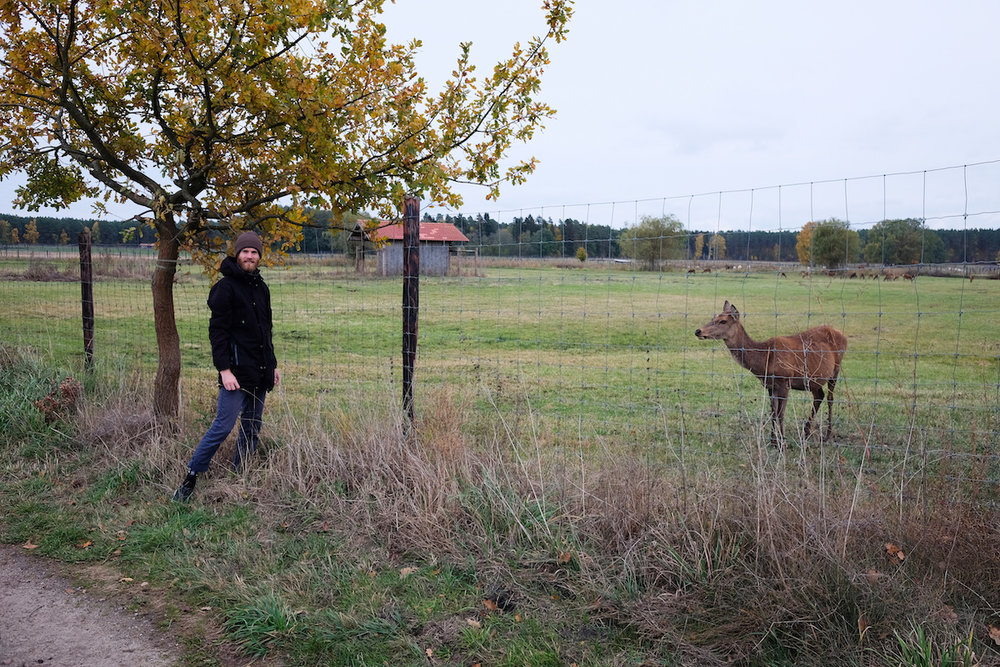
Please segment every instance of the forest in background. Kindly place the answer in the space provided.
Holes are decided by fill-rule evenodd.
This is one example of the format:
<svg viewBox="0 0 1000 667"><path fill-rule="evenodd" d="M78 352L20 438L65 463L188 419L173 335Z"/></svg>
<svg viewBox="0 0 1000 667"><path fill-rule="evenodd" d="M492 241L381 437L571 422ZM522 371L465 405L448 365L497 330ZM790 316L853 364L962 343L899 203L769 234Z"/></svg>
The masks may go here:
<svg viewBox="0 0 1000 667"><path fill-rule="evenodd" d="M622 236L627 230L586 223L570 218L559 220L531 216L515 217L509 222L501 222L486 214L425 216L424 221L453 223L470 239L468 246L477 247L481 256L520 257L577 257L581 248L589 258L616 259L629 256L623 249ZM1 214L0 219L0 245L37 243L46 245L75 244L80 232L89 228L95 245L138 245L155 243L153 228L133 219L118 221ZM800 258L795 246L800 230L774 231L735 231L718 232L722 243L705 243L718 233L710 231L687 231L686 243L680 244L668 259L727 259L735 261L765 261L798 262ZM996 262L1000 257L1000 229L968 229L964 230L925 230L924 234L940 239L925 245L933 250L921 258L926 263L955 262ZM315 227L306 227L298 253L346 252L350 247L349 231L363 215L345 215L339 229L330 229L334 218L329 212L313 212ZM859 229L860 247L865 248L871 229ZM878 262L861 256L858 260Z"/></svg>

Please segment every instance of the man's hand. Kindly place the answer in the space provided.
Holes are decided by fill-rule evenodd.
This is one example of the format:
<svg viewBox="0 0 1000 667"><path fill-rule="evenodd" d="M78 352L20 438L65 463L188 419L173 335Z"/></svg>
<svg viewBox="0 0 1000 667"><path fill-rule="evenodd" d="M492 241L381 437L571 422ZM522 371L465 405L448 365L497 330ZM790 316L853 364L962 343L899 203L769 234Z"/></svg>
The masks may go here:
<svg viewBox="0 0 1000 667"><path fill-rule="evenodd" d="M233 391L240 389L239 383L231 370L228 369L220 371L220 373L223 386L226 390Z"/></svg>
<svg viewBox="0 0 1000 667"><path fill-rule="evenodd" d="M276 367L274 370L274 387L277 387L280 383L280 373Z"/></svg>

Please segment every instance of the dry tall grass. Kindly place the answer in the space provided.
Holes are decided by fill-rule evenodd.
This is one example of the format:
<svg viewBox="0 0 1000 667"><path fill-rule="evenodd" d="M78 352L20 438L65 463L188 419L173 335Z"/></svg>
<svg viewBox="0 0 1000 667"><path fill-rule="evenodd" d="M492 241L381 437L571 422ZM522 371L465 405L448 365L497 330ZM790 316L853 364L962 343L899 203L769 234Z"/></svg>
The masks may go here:
<svg viewBox="0 0 1000 667"><path fill-rule="evenodd" d="M485 587L502 588L522 606L558 614L550 599L584 610L595 624L631 628L653 644L662 644L684 664L767 663L828 664L831 656L846 656L859 665L898 661L900 647L918 626L925 641L943 651L973 633L978 658L986 664L998 658L989 635L992 624L1000 627L1000 535L997 509L956 500L951 489L914 506L866 482L814 478L797 470L811 455L795 460L757 442L732 444L749 452L742 469L688 477L624 457L571 465L548 457L530 438L530 415L517 421L501 414L490 424L467 422L469 397L443 389L411 430L393 399L356 396L351 407L328 415L318 406L310 417L275 394L265 412L265 440L255 466L243 475L211 475L196 492L239 503L248 495L262 515L277 523L293 508L306 508L314 524L354 544L360 561L372 552L434 561L474 562ZM166 495L178 479L200 431L191 423L174 436L157 427L147 411L135 408L144 390L134 384L82 409L80 440L117 462L139 458L161 480ZM223 449L213 465L221 469L229 453ZM515 433L509 425L529 425Z"/></svg>

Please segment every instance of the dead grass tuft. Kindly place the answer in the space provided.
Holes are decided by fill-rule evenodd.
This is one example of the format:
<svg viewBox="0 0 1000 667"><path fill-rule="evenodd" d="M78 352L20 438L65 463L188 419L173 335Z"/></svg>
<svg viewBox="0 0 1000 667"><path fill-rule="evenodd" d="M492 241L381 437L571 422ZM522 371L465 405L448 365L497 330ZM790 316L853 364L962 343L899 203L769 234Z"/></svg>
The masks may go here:
<svg viewBox="0 0 1000 667"><path fill-rule="evenodd" d="M79 269L74 273L71 265L62 271L56 263L37 259L31 259L23 275L23 280L38 282L67 282L79 280Z"/></svg>

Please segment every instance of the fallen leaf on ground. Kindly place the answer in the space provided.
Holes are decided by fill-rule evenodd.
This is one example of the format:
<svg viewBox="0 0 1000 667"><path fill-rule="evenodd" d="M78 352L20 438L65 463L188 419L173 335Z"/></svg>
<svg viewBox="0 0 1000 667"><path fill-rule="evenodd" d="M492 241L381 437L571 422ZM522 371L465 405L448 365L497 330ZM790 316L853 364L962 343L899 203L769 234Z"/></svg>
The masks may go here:
<svg viewBox="0 0 1000 667"><path fill-rule="evenodd" d="M900 561L904 560L905 556L903 551L897 546L891 543L886 543L886 549L887 553L891 556L896 556Z"/></svg>
<svg viewBox="0 0 1000 667"><path fill-rule="evenodd" d="M38 548L39 545L33 544L32 543L30 539L23 545L24 550L25 549L26 549L30 550Z"/></svg>
<svg viewBox="0 0 1000 667"><path fill-rule="evenodd" d="M400 569L399 574L400 572L400 579L404 579L418 570L414 567L405 567Z"/></svg>

